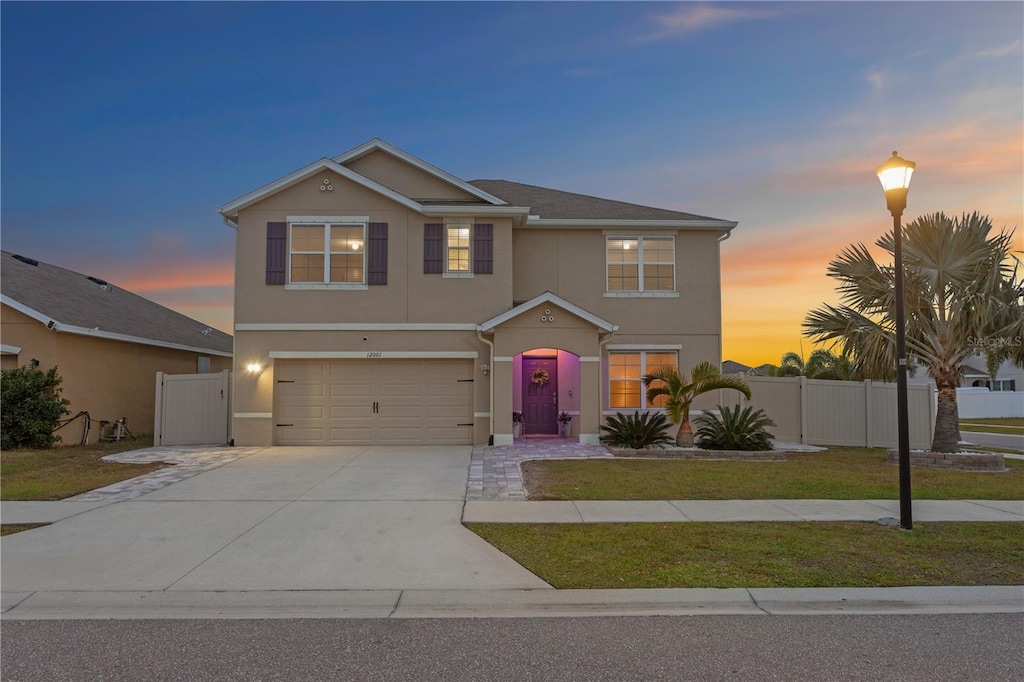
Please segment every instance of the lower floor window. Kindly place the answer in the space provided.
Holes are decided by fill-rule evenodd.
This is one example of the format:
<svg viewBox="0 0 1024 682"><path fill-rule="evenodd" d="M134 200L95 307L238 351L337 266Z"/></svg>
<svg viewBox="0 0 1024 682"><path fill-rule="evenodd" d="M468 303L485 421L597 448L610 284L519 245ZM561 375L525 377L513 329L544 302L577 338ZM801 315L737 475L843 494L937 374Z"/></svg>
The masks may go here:
<svg viewBox="0 0 1024 682"><path fill-rule="evenodd" d="M642 377L661 368L677 369L677 356L676 352L628 351L609 353L609 384L610 405L611 409L660 407L664 407L665 397L661 396L652 402L647 401L645 387L642 381Z"/></svg>

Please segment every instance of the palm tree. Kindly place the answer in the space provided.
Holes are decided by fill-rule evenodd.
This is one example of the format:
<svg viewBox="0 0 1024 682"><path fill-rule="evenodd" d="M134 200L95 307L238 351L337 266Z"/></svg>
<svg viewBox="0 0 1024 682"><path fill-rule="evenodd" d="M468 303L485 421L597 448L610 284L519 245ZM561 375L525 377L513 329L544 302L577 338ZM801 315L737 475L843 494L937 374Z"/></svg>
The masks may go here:
<svg viewBox="0 0 1024 682"><path fill-rule="evenodd" d="M842 354L838 355L827 349L815 349L806 361L798 354L794 352L788 352L782 356L780 364L770 376L789 377L803 376L814 379L839 380L848 381L857 380L857 374L850 359Z"/></svg>
<svg viewBox="0 0 1024 682"><path fill-rule="evenodd" d="M782 357L776 371L776 376L787 377L804 376L806 369L806 364L802 356L794 352L787 352Z"/></svg>
<svg viewBox="0 0 1024 682"><path fill-rule="evenodd" d="M964 360L976 352L971 340L992 336L1021 324L1020 305L1008 321L1005 313L1007 290L1021 290L1009 266L1012 233L1001 232L990 238L991 220L976 213L957 219L938 213L921 217L904 227L903 246L906 318L906 342L909 355L926 368L938 387L937 414L931 450L942 452L958 452L959 428L956 395ZM865 377L893 381L896 371L894 332L895 306L893 265L877 263L863 244L851 245L829 263L828 274L837 280L841 306L824 305L808 314L803 323L805 334L819 343L830 342L853 360ZM877 240L876 245L893 255L895 238L890 231Z"/></svg>
<svg viewBox="0 0 1024 682"><path fill-rule="evenodd" d="M644 376L643 381L647 386L647 400L652 403L660 396L666 396L665 404L666 412L671 422L680 425L676 437L676 444L681 447L693 447L693 434L689 419L690 408L693 401L697 396L710 391L721 389L734 389L740 391L748 400L752 397L749 385L737 375L721 375L719 367L709 362L701 362L691 369L691 378L688 382L685 375L680 375L675 368L667 367L660 368Z"/></svg>

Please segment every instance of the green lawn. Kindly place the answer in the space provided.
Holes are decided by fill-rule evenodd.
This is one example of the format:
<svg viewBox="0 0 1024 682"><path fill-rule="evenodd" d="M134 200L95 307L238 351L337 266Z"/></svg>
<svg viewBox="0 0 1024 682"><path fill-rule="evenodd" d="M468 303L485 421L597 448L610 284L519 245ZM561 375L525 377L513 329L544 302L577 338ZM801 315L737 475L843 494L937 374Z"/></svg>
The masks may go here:
<svg viewBox="0 0 1024 682"><path fill-rule="evenodd" d="M1024 418L973 418L960 420L960 431L997 433L1015 435L1024 435Z"/></svg>
<svg viewBox="0 0 1024 682"><path fill-rule="evenodd" d="M140 437L132 440L83 446L68 446L49 449L15 449L0 452L0 500L9 501L42 500L59 500L140 475L167 466L166 464L129 464L100 461L101 457L110 454L152 446L152 437Z"/></svg>
<svg viewBox="0 0 1024 682"><path fill-rule="evenodd" d="M1024 418L969 418L960 420L961 428L965 425L992 426L1003 426L1024 428Z"/></svg>
<svg viewBox="0 0 1024 682"><path fill-rule="evenodd" d="M1024 583L1024 523L919 523L909 532L872 523L764 523L578 524L469 524L469 528L557 589L631 588L834 587L929 585L1019 585Z"/></svg>
<svg viewBox="0 0 1024 682"><path fill-rule="evenodd" d="M524 479L530 499L545 500L764 499L898 499L898 468L884 462L884 450L879 448L836 448L826 453L795 453L785 462L721 462L629 459L533 461L522 464ZM1006 473L981 473L939 470L913 467L911 475L913 498L918 499L1024 499L1024 460L1008 460Z"/></svg>

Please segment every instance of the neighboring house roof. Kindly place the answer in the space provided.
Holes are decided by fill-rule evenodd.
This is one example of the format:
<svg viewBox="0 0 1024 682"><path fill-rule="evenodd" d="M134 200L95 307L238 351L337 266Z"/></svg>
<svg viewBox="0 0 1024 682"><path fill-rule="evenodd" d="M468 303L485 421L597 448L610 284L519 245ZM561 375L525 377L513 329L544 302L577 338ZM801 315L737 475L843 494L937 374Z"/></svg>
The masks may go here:
<svg viewBox="0 0 1024 682"><path fill-rule="evenodd" d="M634 220L657 221L712 221L716 223L730 223L712 218L683 212L640 205L503 180L471 180L470 184L480 188L514 205L531 207L531 216L536 216L543 220L559 219L566 220Z"/></svg>
<svg viewBox="0 0 1024 682"><path fill-rule="evenodd" d="M761 376L768 376L771 369L776 366L770 363L765 363L751 369L750 372L752 375Z"/></svg>
<svg viewBox="0 0 1024 682"><path fill-rule="evenodd" d="M962 371L964 376L979 377L989 378L989 374L987 369L980 369L976 366L965 361L962 365Z"/></svg>
<svg viewBox="0 0 1024 682"><path fill-rule="evenodd" d="M722 361L722 374L740 374L749 372L752 368L742 363L729 360Z"/></svg>
<svg viewBox="0 0 1024 682"><path fill-rule="evenodd" d="M234 341L231 336L98 278L0 251L0 301L57 331L231 357Z"/></svg>

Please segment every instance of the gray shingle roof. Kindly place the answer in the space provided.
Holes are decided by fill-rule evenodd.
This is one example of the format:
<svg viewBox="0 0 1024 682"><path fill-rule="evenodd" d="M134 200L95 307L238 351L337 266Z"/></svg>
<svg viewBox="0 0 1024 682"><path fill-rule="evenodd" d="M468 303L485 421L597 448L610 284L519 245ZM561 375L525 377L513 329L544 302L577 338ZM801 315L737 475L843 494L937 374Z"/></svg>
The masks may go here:
<svg viewBox="0 0 1024 682"><path fill-rule="evenodd" d="M176 344L223 353L231 353L233 349L232 337L207 325L109 283L103 289L102 278L96 281L83 274L41 262L32 265L19 260L11 253L0 250L0 289L3 295L51 318L58 323L151 340L163 344Z"/></svg>
<svg viewBox="0 0 1024 682"><path fill-rule="evenodd" d="M749 372L752 368L742 363L730 360L726 360L722 362L722 368L721 370L722 374L737 374Z"/></svg>
<svg viewBox="0 0 1024 682"><path fill-rule="evenodd" d="M606 199L503 180L471 180L469 183L516 206L529 206L533 215L539 215L541 219L646 220L718 220L704 216Z"/></svg>

